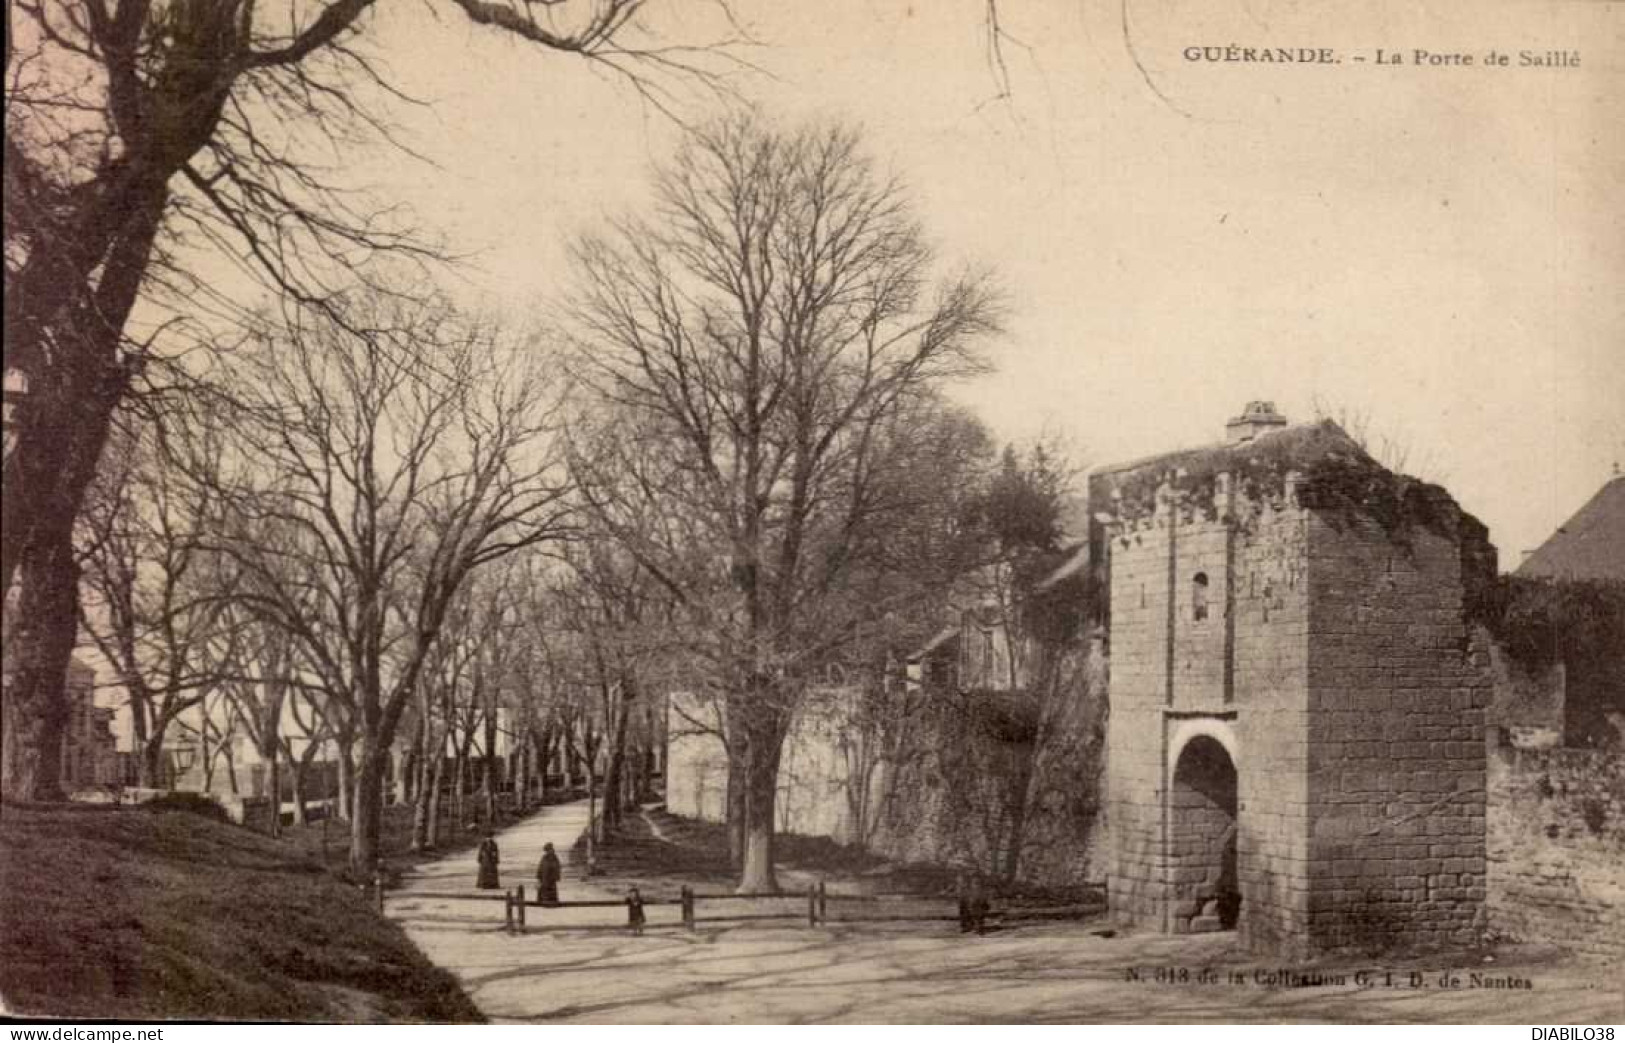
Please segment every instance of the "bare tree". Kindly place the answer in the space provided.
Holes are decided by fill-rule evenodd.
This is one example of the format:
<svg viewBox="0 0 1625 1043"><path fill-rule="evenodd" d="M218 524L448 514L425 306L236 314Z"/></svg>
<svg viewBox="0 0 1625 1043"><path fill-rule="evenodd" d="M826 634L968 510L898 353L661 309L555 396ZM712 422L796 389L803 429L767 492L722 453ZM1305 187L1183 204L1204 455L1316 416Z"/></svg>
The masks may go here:
<svg viewBox="0 0 1625 1043"><path fill-rule="evenodd" d="M1393 472L1430 481L1442 481L1439 464L1430 452L1418 458L1413 457L1413 440L1390 430L1379 429L1369 409L1329 402L1318 397L1311 403L1316 421L1334 423L1377 463Z"/></svg>
<svg viewBox="0 0 1625 1043"><path fill-rule="evenodd" d="M584 733L590 728L595 735L588 758L602 775L602 813L593 815L598 834L613 833L621 824L624 812L634 805L643 784L641 765L647 761L652 730L646 725L651 696L669 683L685 657L682 634L674 618L671 594L626 550L601 534L566 547L561 567L536 602L537 622L549 624L536 634L564 691L579 696L572 707L567 699L556 700L555 715L577 712ZM590 795L596 804L599 793L595 784Z"/></svg>
<svg viewBox="0 0 1625 1043"><path fill-rule="evenodd" d="M1034 842L1030 829L1041 807L1067 806L1081 819L1091 818L1097 805L1103 692L1090 657L1088 625L1100 619L1099 593L1079 546L1069 540L1064 523L1076 470L1056 447L1041 442L1020 453L1010 446L977 493L974 526L984 546L977 565L962 576L957 593L961 606L961 668L951 690L931 692L932 698L952 705L952 720L915 732L928 734L938 760L959 762L959 770L941 772L952 779L952 804L960 822L971 827L987 857L987 870L1013 880Z"/></svg>
<svg viewBox="0 0 1625 1043"><path fill-rule="evenodd" d="M239 472L229 483L228 523L239 527L220 549L244 572L242 596L254 612L290 633L328 696L328 719L354 731L355 755L350 862L355 872L370 872L376 857L384 777L394 736L460 588L475 569L567 532L566 478L551 442L560 393L538 342L465 319L432 294L413 304L396 297L359 300L344 326L319 313L296 312L282 338L245 350L232 389ZM261 537L267 527L281 527L301 538L278 542Z"/></svg>
<svg viewBox="0 0 1625 1043"><path fill-rule="evenodd" d="M914 402L940 382L977 368L976 345L998 329L998 306L986 280L971 275L932 285L932 257L898 183L878 176L851 131L830 127L781 131L741 116L696 131L657 178L654 219L621 221L610 236L582 241L576 251L581 290L575 313L580 379L617 412L618 443L600 443L579 463L585 494L597 521L670 591L714 659L723 696L744 837L743 890L773 889L774 794L783 740L809 673L883 605L831 607L887 515L884 483L875 482L901 438L885 437Z"/></svg>
<svg viewBox="0 0 1625 1043"><path fill-rule="evenodd" d="M78 613L72 531L118 408L144 385L191 381L186 369L164 366L176 328L189 327L188 342L208 343L203 319L244 320L232 296L191 270L189 259L215 253L304 307L322 308L368 256L380 253L432 258L435 250L385 202L369 202L328 179L321 157L360 138L393 141L379 101L400 97L380 74L380 56L366 49L371 0L268 4L245 0L7 0L5 144L5 367L26 385L17 410L15 447L6 457L0 565L6 601L12 670L5 693L14 727L8 728L7 793L20 798L59 798L53 761L63 716L63 683ZM578 57L622 76L651 104L669 109L676 83L721 91L738 31L724 5L719 46L691 48L662 42L643 22L647 0L546 0L540 3L445 0L473 23L548 52ZM131 321L141 301L175 320L154 330Z"/></svg>
<svg viewBox="0 0 1625 1043"><path fill-rule="evenodd" d="M254 748L267 772L266 789L272 805L271 830L273 837L281 833L281 815L283 719L290 699L298 685L293 643L285 631L250 617L236 622L240 636L228 661L223 686L234 715ZM241 605L233 605L229 611L245 614Z"/></svg>
<svg viewBox="0 0 1625 1043"><path fill-rule="evenodd" d="M293 724L293 729L282 729L277 736L282 758L289 771L295 823L303 827L310 822L308 803L311 797L311 771L331 738L329 726L319 710L324 701L314 689L294 687L287 694L288 715ZM280 791L274 791L274 797L280 817ZM328 794L324 787L321 795L324 799Z"/></svg>
<svg viewBox="0 0 1625 1043"><path fill-rule="evenodd" d="M190 484L166 465L161 426L125 439L104 461L98 490L81 519L85 586L90 595L82 623L128 696L140 786L164 786L164 743L170 727L217 692L239 636L226 610L235 580L229 563L209 549L210 530L219 515L219 499L208 490ZM198 738L213 741L206 724Z"/></svg>

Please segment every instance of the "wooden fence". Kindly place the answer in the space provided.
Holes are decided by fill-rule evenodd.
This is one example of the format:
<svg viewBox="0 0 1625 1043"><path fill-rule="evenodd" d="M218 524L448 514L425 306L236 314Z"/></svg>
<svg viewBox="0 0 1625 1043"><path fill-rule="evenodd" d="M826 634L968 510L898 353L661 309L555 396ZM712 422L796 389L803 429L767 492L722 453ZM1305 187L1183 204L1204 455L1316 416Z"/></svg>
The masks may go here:
<svg viewBox="0 0 1625 1043"><path fill-rule="evenodd" d="M642 900L642 908L678 907L681 926L691 931L700 923L739 923L759 921L803 921L810 929L821 925L896 922L954 922L979 930L988 922L1000 924L1020 921L1073 920L1099 914L1107 908L1103 886L1083 902L1042 906L1010 906L977 910L965 897L898 892L855 895L830 893L822 881L803 892L700 893L685 885L676 898L650 898ZM402 899L503 903L503 928L513 933L526 934L532 910L561 910L595 908L629 908L625 899L582 900L545 902L528 896L525 885L501 893L457 892L406 892ZM934 905L947 907L941 913L913 910L868 913L853 917L831 916L831 905L887 906ZM728 902L787 902L792 908L773 911L725 911ZM384 889L380 880L374 883L380 913L384 910ZM699 915L702 904L720 907L717 915ZM569 930L603 930L605 925L558 927ZM629 929L630 922L613 929Z"/></svg>

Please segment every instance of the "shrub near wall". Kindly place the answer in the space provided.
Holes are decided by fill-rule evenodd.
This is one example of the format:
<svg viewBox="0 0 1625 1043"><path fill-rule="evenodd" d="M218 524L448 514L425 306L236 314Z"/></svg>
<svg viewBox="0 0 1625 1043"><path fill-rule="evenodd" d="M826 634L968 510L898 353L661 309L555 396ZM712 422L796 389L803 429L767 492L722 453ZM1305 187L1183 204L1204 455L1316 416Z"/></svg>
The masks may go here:
<svg viewBox="0 0 1625 1043"><path fill-rule="evenodd" d="M1586 955L1625 959L1625 758L1616 752L1569 749L1501 749L1493 752L1489 760L1488 861L1487 897L1492 931L1520 940L1553 943Z"/></svg>
<svg viewBox="0 0 1625 1043"><path fill-rule="evenodd" d="M1106 864L1103 798L1106 676L1104 658L1095 656L1081 683L1040 735L1032 707L1018 693L945 693L931 703L911 733L928 754L907 764L894 785L881 828L872 845L878 853L904 861L971 867L996 878L1011 878L1012 847L1019 844L1019 857L1014 860L1014 881L1049 887L1071 887L1103 880Z"/></svg>

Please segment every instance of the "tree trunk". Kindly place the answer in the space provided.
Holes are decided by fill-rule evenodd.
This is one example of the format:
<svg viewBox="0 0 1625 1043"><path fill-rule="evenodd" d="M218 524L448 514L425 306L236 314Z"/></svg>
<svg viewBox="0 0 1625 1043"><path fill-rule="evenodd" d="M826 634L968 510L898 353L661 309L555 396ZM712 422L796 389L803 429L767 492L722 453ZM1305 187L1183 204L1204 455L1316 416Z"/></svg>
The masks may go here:
<svg viewBox="0 0 1625 1043"><path fill-rule="evenodd" d="M496 793L499 782L499 774L496 749L497 735L497 722L495 708L488 708L485 715L484 726L484 745L482 761L482 797L484 805L484 819L487 824L494 823L496 818Z"/></svg>
<svg viewBox="0 0 1625 1043"><path fill-rule="evenodd" d="M166 202L167 171L163 177L130 179L108 213L93 212L87 229L71 229L6 278L4 338L7 360L22 372L28 385L16 407L13 444L6 455L0 525L0 593L4 594L0 629L9 639L12 678L4 693L7 722L2 790L13 800L62 800L61 749L69 712L65 678L79 627L79 570L74 557L73 529L108 437L115 409L126 394L130 376L120 357L122 334L145 272ZM116 230L118 237L106 252L88 249L80 233L101 236ZM48 330L55 357L43 362ZM102 272L92 290L87 279L98 266ZM11 597L14 579L21 589L15 603Z"/></svg>
<svg viewBox="0 0 1625 1043"><path fill-rule="evenodd" d="M575 751L574 726L567 721L562 725L560 751L561 780L566 790L574 790L578 784L578 763Z"/></svg>
<svg viewBox="0 0 1625 1043"><path fill-rule="evenodd" d="M354 740L347 740L338 745L337 767L338 773L338 808L342 817L352 822L355 818L356 781L355 777Z"/></svg>
<svg viewBox="0 0 1625 1043"><path fill-rule="evenodd" d="M363 740L361 756L355 772L354 782L355 786L351 835L350 870L355 879L370 880L383 855L380 844L383 781L387 762L387 749L374 739Z"/></svg>
<svg viewBox="0 0 1625 1043"><path fill-rule="evenodd" d="M417 798L413 805L413 821L409 849L414 852L428 851L428 832L429 802L426 794L420 785ZM421 766L418 770L421 776Z"/></svg>
<svg viewBox="0 0 1625 1043"><path fill-rule="evenodd" d="M267 770L267 782L272 810L270 835L274 838L282 836L281 809L280 741L281 737L280 729L285 690L279 682L269 693L260 715L256 751Z"/></svg>
<svg viewBox="0 0 1625 1043"><path fill-rule="evenodd" d="M602 840L602 814L598 788L599 770L598 759L601 753L601 741L593 744L591 730L587 729L583 733L585 745L584 751L584 759L589 810L589 836L595 844Z"/></svg>
<svg viewBox="0 0 1625 1043"><path fill-rule="evenodd" d="M656 744L657 734L655 730L653 713L646 706L645 711L644 736L639 765L639 801L654 799L653 776L656 759Z"/></svg>
<svg viewBox="0 0 1625 1043"><path fill-rule="evenodd" d="M588 794L589 814L588 833L591 841L596 844L601 838L601 824L598 806L596 785L589 772L588 783Z"/></svg>
<svg viewBox="0 0 1625 1043"><path fill-rule="evenodd" d="M398 748L392 743L388 752L388 768L390 784L387 788L386 797L390 805L398 805L405 802L408 788L408 778L407 771L409 759L407 752Z"/></svg>
<svg viewBox="0 0 1625 1043"><path fill-rule="evenodd" d="M415 737L416 750L411 767L413 782L413 821L409 848L415 852L426 850L428 845L428 813L429 809L428 792L426 783L427 763L423 750L426 741L421 727Z"/></svg>
<svg viewBox="0 0 1625 1043"><path fill-rule="evenodd" d="M416 749L413 766L414 811L411 847L413 851L428 850L432 845L430 834L430 815L432 796L431 760L430 751L435 732L425 709L419 719L414 735L414 742Z"/></svg>
<svg viewBox="0 0 1625 1043"><path fill-rule="evenodd" d="M439 845L441 798L445 771L444 740L441 736L441 741L434 746L434 754L428 776L425 842L427 848L432 849Z"/></svg>
<svg viewBox="0 0 1625 1043"><path fill-rule="evenodd" d="M312 758L312 752L316 747L315 743L308 744L305 752L298 759L293 756L291 742L284 742L281 747L290 772L290 794L294 808L294 821L300 828L310 825L310 819L307 802L308 786L308 771ZM278 790L275 798L280 811L281 794Z"/></svg>
<svg viewBox="0 0 1625 1043"><path fill-rule="evenodd" d="M147 757L150 718L148 698L137 684L131 683L129 689L132 736L132 758L135 765L136 785L146 788L158 788L153 765Z"/></svg>
<svg viewBox="0 0 1625 1043"><path fill-rule="evenodd" d="M741 853L739 890L743 892L778 891L774 862L775 816L779 767L789 720L771 704L771 682L761 681L758 689L750 693L750 697L731 708L729 731L738 751L730 758L730 800L735 799L735 779L738 775L738 789Z"/></svg>
<svg viewBox="0 0 1625 1043"><path fill-rule="evenodd" d="M468 775L469 748L471 744L471 731L469 737L455 746L455 753L453 787L453 809L457 827L460 831L467 823L466 802Z"/></svg>
<svg viewBox="0 0 1625 1043"><path fill-rule="evenodd" d="M548 727L543 729L538 746L537 768L538 784L538 799L540 803L545 804L548 796L548 777L554 738L552 728Z"/></svg>
<svg viewBox="0 0 1625 1043"><path fill-rule="evenodd" d="M12 639L13 674L4 694L7 709L5 782L3 790L9 799L24 801L58 801L67 799L61 783L63 741L71 707L66 688L67 670L78 630L78 567L74 558L69 517L60 533L42 533L32 553L20 566L21 593L17 606L17 623ZM16 493L8 488L7 499Z"/></svg>
<svg viewBox="0 0 1625 1043"><path fill-rule="evenodd" d="M268 780L271 808L271 824L270 835L274 838L279 838L282 834L281 805L281 777L280 772L281 760L274 744L268 757L262 750L261 759L268 762Z"/></svg>
<svg viewBox="0 0 1625 1043"><path fill-rule="evenodd" d="M241 791L239 785L233 744L228 740L222 746L222 753L226 768L229 792L234 797L241 797Z"/></svg>
<svg viewBox="0 0 1625 1043"><path fill-rule="evenodd" d="M420 803L422 780L422 745L420 737L414 736L410 750L403 759L404 766L403 795L405 801L415 806Z"/></svg>
<svg viewBox="0 0 1625 1043"><path fill-rule="evenodd" d="M619 828L622 822L623 800L623 776L625 763L626 715L624 705L615 712L614 730L609 749L603 787L603 823L606 830L612 831Z"/></svg>
<svg viewBox="0 0 1625 1043"><path fill-rule="evenodd" d="M200 708L200 714L204 717L198 733L198 745L202 778L201 793L212 793L215 768L216 751L211 746L208 733L207 712L206 708Z"/></svg>
<svg viewBox="0 0 1625 1043"><path fill-rule="evenodd" d="M740 892L778 892L774 862L775 808L781 743L774 741L772 735L761 735L747 746L744 785L743 843L744 848L738 888Z"/></svg>
<svg viewBox="0 0 1625 1043"><path fill-rule="evenodd" d="M164 729L156 729L149 732L140 750L139 773L139 784L144 787L155 789L173 789L178 780L169 776L164 762L163 749Z"/></svg>
<svg viewBox="0 0 1625 1043"><path fill-rule="evenodd" d="M527 728L519 732L517 749L513 755L511 774L513 779L515 811L521 815L526 811L528 804L532 754L531 733Z"/></svg>
<svg viewBox="0 0 1625 1043"><path fill-rule="evenodd" d="M730 752L726 794L726 820L729 848L730 865L737 873L743 869L745 858L745 823L746 819L745 798L745 768L742 758Z"/></svg>

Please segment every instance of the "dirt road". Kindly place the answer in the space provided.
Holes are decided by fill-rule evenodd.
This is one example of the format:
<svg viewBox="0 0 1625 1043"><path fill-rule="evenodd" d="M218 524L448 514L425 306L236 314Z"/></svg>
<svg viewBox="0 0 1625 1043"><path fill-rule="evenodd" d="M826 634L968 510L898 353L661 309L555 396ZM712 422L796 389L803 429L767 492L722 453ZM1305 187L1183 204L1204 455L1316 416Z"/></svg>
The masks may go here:
<svg viewBox="0 0 1625 1043"><path fill-rule="evenodd" d="M621 909L533 911L524 937L502 931L502 904L415 899L414 893L472 889L475 869L472 852L426 867L389 898L388 911L432 960L457 974L476 1004L494 1021L533 1022L1279 1022L1570 1024L1625 1021L1625 968L1564 960L1532 950L1506 950L1492 963L1456 964L1441 959L1353 961L1293 968L1239 951L1231 935L1101 937L1101 924L1046 924L967 938L947 924L854 927L722 926L691 932L674 925L674 910L652 910L650 931L637 939L625 933ZM505 886L533 885L535 861L545 840L564 850L585 825L585 805L563 805L501 833ZM561 898L617 898L568 877Z"/></svg>

